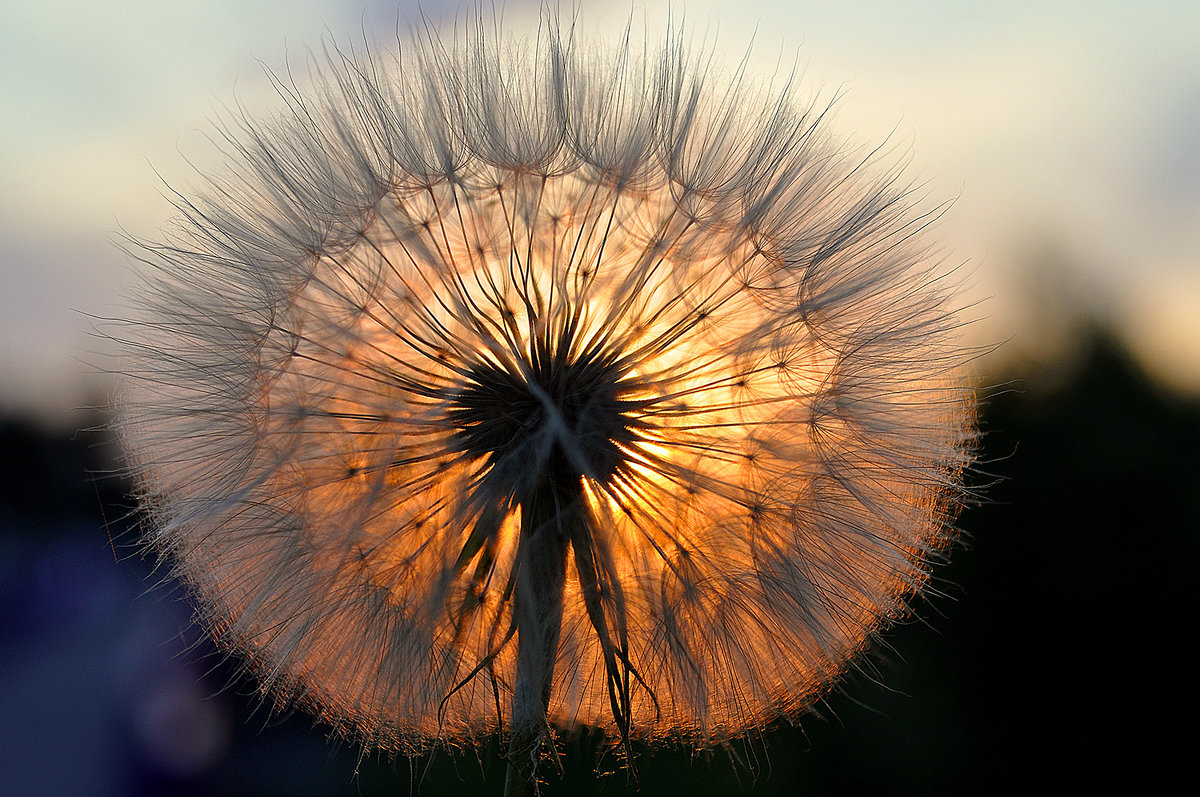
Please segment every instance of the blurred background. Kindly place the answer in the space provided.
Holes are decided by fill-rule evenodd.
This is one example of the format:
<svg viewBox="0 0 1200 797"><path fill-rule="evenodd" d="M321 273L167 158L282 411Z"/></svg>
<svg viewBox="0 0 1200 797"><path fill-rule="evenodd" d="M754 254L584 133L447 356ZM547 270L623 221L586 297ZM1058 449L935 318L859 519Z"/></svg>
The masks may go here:
<svg viewBox="0 0 1200 797"><path fill-rule="evenodd" d="M1191 756L1190 735L1177 729L1196 709L1187 642L1196 629L1196 565L1200 551L1200 4L1193 2L811 2L743 0L733 3L677 2L670 14L736 64L752 41L751 72L784 74L797 62L815 96L842 95L833 127L858 143L887 141L931 198L955 200L938 227L949 258L971 272L972 344L1003 343L978 363L984 437L976 483L987 484L987 502L962 515L963 540L918 621L896 629L810 720L698 758L680 750L641 753L642 793L793 795L1003 793L1170 775ZM256 0L185 2L50 0L0 10L0 455L0 795L332 795L501 793L503 765L497 749L412 761L360 760L304 717L272 717L190 626L187 599L138 554L116 450L103 430L114 381L106 342L90 335L94 316L119 316L139 268L114 245L122 234L153 238L170 215L166 184L185 191L218 161L207 138L224 109L279 107L265 71L299 67L323 39L390 42L420 14L415 3ZM635 788L593 738L566 744L566 779L551 778L547 794L626 794ZM632 14L654 31L668 15L667 3L582 3L587 29L619 31ZM503 12L515 31L537 23L537 6L509 0ZM428 0L420 8L434 22L452 19L460 4Z"/></svg>

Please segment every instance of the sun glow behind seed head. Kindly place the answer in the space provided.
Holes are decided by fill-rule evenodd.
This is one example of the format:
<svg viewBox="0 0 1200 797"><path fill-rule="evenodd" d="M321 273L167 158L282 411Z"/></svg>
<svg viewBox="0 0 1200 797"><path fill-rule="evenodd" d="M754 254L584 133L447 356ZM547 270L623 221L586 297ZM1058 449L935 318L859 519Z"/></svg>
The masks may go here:
<svg viewBox="0 0 1200 797"><path fill-rule="evenodd" d="M245 183L217 183L208 204L185 206L193 231L155 250L164 280L145 300L155 318L131 353L134 377L124 421L131 458L156 519L154 542L199 594L207 622L227 645L249 656L267 691L309 707L359 742L396 750L469 740L510 724L520 705L519 644L543 632L518 616L549 550L565 558L545 719L555 727L601 726L623 738L679 736L702 745L805 710L928 577L927 556L946 545L970 438L969 397L956 374L964 356L952 337L950 291L921 241L922 219L901 187L836 154L819 130L820 112L775 97L753 112L753 93L708 88L675 49L634 68L627 50L616 79L554 37L540 61L491 62L487 46L417 49L415 76L387 79L381 62L335 64L323 97L240 150L250 168ZM532 72L527 88L505 81Z"/></svg>

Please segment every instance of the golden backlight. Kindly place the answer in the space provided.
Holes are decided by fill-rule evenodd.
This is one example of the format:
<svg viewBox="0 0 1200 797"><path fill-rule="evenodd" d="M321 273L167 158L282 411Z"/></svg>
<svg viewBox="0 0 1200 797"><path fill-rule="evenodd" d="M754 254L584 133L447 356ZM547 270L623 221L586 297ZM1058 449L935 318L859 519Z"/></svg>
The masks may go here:
<svg viewBox="0 0 1200 797"><path fill-rule="evenodd" d="M557 83L514 98L501 78L489 105L474 54L429 52L421 57L452 59L480 81L455 83L430 64L410 94L365 69L340 73L335 96L358 114L323 108L322 146L286 166L289 134L313 135L308 107L290 127L244 151L259 173L200 216L225 231L158 251L168 285L148 303L159 315L141 346L124 426L155 526L154 541L198 594L206 621L224 643L247 656L270 695L311 708L355 740L397 751L470 740L509 726L520 699L520 646L549 646L544 717L556 729L598 725L623 738L679 737L703 745L805 710L927 580L929 554L946 546L970 436L968 396L959 384L948 301L918 237L922 223L890 178L866 178L859 163L837 157L818 130L819 114L792 107L786 97L751 115L735 91L709 100L692 73L664 55L661 93L599 71L557 51ZM543 144L521 155L505 137L534 119L546 129ZM295 184L308 181L318 209L297 201ZM430 132L434 156L414 150L413 136ZM546 551L565 552L565 574L555 573ZM547 590L547 605L532 605L531 590Z"/></svg>

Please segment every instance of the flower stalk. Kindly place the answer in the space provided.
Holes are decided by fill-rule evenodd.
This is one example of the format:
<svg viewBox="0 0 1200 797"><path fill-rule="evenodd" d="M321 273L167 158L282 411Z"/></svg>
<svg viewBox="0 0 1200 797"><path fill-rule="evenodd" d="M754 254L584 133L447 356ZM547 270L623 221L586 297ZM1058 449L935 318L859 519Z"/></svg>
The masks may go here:
<svg viewBox="0 0 1200 797"><path fill-rule="evenodd" d="M517 628L516 680L513 691L506 795L526 795L536 778L544 744L554 744L550 735L549 712L563 613L563 600L568 554L572 541L587 524L582 489L578 478L572 479L561 458L537 480L529 493L520 500L522 533L517 555L517 570L514 606Z"/></svg>

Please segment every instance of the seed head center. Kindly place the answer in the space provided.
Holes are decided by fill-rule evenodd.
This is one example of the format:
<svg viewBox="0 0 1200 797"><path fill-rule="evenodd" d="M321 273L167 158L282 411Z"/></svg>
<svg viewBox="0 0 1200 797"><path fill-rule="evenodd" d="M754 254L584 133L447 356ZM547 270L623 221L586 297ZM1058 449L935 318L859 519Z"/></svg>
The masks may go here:
<svg viewBox="0 0 1200 797"><path fill-rule="evenodd" d="M623 465L629 445L636 441L629 412L636 403L624 398L632 389L612 357L599 352L584 352L571 357L536 347L513 366L506 367L487 360L471 365L460 388L453 394L448 412L458 449L472 458L485 458L492 471L509 471L516 480L538 472L553 471L556 478L609 480Z"/></svg>

